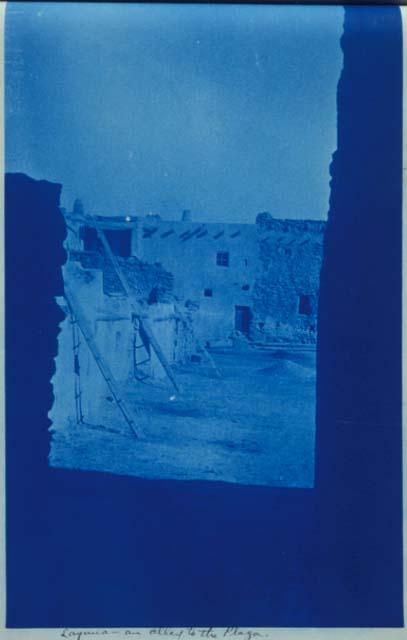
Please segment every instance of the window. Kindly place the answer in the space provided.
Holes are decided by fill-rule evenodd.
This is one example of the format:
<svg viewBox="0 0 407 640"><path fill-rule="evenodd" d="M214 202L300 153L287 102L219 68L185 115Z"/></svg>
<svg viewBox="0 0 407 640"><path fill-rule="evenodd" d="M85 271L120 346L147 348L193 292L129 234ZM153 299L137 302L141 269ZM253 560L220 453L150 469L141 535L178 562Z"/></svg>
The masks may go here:
<svg viewBox="0 0 407 640"><path fill-rule="evenodd" d="M311 315L312 311L310 295L300 295L299 298L299 314L304 315Z"/></svg>
<svg viewBox="0 0 407 640"><path fill-rule="evenodd" d="M204 289L204 296L207 297L212 297L213 295L213 290L208 288Z"/></svg>
<svg viewBox="0 0 407 640"><path fill-rule="evenodd" d="M229 265L229 252L219 252L217 253L216 264L219 266L223 266L228 267Z"/></svg>

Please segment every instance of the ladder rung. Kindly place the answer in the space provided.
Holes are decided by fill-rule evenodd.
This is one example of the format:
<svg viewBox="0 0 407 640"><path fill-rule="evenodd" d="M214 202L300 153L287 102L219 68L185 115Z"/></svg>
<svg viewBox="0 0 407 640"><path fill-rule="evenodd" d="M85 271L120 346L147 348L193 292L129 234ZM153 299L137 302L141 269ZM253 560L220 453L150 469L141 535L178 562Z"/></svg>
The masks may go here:
<svg viewBox="0 0 407 640"><path fill-rule="evenodd" d="M75 298L68 286L65 286L65 296L71 312L71 316L74 317L102 374L111 391L113 397L116 402L126 421L131 428L135 436L138 437L134 427L134 423L125 407L123 400L119 396L116 390L110 370L98 350L98 348L87 328L86 322L86 318L83 317L76 302ZM75 399L77 400L81 395L77 395Z"/></svg>

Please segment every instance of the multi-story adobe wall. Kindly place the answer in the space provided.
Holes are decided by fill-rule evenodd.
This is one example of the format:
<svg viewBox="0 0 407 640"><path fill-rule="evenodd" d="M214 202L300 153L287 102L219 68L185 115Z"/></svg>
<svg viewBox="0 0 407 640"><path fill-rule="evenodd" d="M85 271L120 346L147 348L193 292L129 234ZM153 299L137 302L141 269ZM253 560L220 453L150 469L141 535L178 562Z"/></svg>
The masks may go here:
<svg viewBox="0 0 407 640"><path fill-rule="evenodd" d="M161 267L173 277L172 290L180 305L193 306L197 311L194 315L195 334L202 340L214 344L228 340L237 330L258 342L316 342L319 275L322 258L325 223L311 220L285 220L273 218L269 213L258 214L255 224L205 223L193 222L185 211L181 220L163 220L159 216L98 218L100 225L105 229L112 246L131 270L131 261L136 257L144 263ZM95 234L82 227L82 248L92 251L96 248Z"/></svg>
<svg viewBox="0 0 407 640"><path fill-rule="evenodd" d="M237 329L258 342L312 342L316 341L319 274L321 266L325 223L311 220L279 220L266 213L257 215L256 224L209 224L187 221L164 221L157 217L139 220L137 228L137 244L139 255L148 262L160 261L164 267L174 275L174 292L183 300L192 299L199 307L196 324L199 335L210 342L227 338Z"/></svg>
<svg viewBox="0 0 407 640"><path fill-rule="evenodd" d="M235 328L237 307L243 309L251 307L252 295L259 263L257 234L255 225L243 224L226 224L218 223L206 224L188 221L169 221L156 219L152 222L144 219L139 221L138 238L139 255L149 263L160 262L174 277L174 294L183 302L192 301L198 310L195 322L196 332L202 340L215 343L229 337ZM242 317L240 329L246 331Z"/></svg>

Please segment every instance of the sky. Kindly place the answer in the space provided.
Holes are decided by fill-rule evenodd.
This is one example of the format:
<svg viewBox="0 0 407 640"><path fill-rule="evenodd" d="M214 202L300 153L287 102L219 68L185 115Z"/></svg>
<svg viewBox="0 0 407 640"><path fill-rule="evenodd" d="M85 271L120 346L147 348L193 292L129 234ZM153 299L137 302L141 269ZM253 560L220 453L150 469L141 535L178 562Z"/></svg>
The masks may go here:
<svg viewBox="0 0 407 640"><path fill-rule="evenodd" d="M337 6L101 4L41 3L8 3L6 17L6 169L63 184L61 205L71 210L74 199L81 198L88 213L103 215L144 215L152 211L168 219L177 219L183 209L190 209L195 220L252 223L258 212L267 211L279 218L327 219L329 192L329 166L336 143L336 90L342 65L340 44L343 22L343 9Z"/></svg>

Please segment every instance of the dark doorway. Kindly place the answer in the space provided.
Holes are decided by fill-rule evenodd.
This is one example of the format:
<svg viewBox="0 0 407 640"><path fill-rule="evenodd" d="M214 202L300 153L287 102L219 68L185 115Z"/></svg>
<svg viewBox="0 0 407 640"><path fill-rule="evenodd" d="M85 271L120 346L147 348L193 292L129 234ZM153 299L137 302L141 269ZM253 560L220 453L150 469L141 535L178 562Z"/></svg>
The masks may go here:
<svg viewBox="0 0 407 640"><path fill-rule="evenodd" d="M113 253L118 256L125 257L131 257L131 230L104 230L105 235L108 241Z"/></svg>
<svg viewBox="0 0 407 640"><path fill-rule="evenodd" d="M249 335L250 328L251 314L250 307L244 306L235 306L235 329L240 332L246 335Z"/></svg>
<svg viewBox="0 0 407 640"><path fill-rule="evenodd" d="M83 245L84 251L94 252L98 250L99 246L98 241L97 232L95 228L86 226L81 228L81 236L83 241Z"/></svg>

